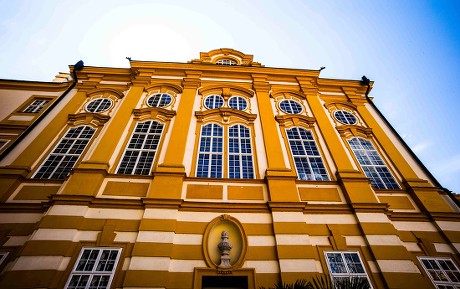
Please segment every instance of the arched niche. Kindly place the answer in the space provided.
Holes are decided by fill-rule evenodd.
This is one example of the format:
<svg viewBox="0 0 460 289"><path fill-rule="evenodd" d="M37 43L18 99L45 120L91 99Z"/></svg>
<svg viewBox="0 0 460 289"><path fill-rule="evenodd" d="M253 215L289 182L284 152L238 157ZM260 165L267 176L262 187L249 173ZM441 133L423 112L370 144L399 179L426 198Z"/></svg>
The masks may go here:
<svg viewBox="0 0 460 289"><path fill-rule="evenodd" d="M229 233L229 237L228 241L232 244L232 248L229 253L231 266L224 269L227 271L240 268L243 264L247 248L247 238L241 223L235 218L229 215L224 214L211 221L206 228L203 243L203 252L207 266L214 269L219 269L221 253L218 248L218 244L222 241L221 235L223 231L227 231Z"/></svg>

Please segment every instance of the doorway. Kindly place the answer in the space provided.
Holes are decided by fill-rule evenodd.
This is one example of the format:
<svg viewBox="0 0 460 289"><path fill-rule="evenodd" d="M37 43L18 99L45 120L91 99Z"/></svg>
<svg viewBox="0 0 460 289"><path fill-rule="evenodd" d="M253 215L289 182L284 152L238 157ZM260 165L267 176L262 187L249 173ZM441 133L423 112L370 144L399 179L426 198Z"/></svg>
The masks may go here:
<svg viewBox="0 0 460 289"><path fill-rule="evenodd" d="M248 289L248 276L202 276L202 289Z"/></svg>

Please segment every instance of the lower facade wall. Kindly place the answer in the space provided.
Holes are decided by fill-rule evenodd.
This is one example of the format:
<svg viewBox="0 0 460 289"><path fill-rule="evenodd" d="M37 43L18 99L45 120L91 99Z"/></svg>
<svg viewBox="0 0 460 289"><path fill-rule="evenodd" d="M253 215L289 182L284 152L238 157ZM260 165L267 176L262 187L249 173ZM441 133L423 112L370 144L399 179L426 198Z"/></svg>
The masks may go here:
<svg viewBox="0 0 460 289"><path fill-rule="evenodd" d="M51 207L41 214L10 213L0 214L0 227L3 234L1 252L8 252L7 256L1 265L0 288L63 288L66 283L83 248L122 248L110 288L195 288L200 281L197 269L205 271L199 274L226 275L246 274L252 281L253 288L272 287L279 281L290 283L298 279L310 279L329 273L325 252L358 252L373 288L435 288L419 262L417 256L437 256L450 258L458 264L458 258L451 244L446 244L442 235L427 223L408 225L408 221L393 224L390 220L380 223L376 219L384 220L381 215L370 223L370 216L366 216L368 222L360 223L350 211L339 214L310 214L303 211L291 212L277 212L259 207L230 210L210 207L207 211L171 206L122 209L81 205L65 205L60 204ZM233 270L218 269L212 260L218 249L206 244L220 241L210 240L210 224L226 224L236 219L242 227L242 241L229 238L234 247L243 246L241 261ZM424 244L417 239L417 235L424 237ZM424 230L420 232L416 231L417 225ZM434 245L427 249L430 239ZM366 230L373 235L361 234Z"/></svg>

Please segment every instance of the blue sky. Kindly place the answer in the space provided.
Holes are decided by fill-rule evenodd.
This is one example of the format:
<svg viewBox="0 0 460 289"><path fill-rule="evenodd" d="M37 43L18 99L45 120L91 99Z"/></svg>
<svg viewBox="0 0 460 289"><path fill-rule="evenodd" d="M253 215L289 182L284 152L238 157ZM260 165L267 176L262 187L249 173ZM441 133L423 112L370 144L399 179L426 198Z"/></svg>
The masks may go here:
<svg viewBox="0 0 460 289"><path fill-rule="evenodd" d="M68 72L68 66L82 59L88 66L128 67L127 56L140 60L185 62L199 57L199 52L224 47L230 47L255 56L255 60L269 67L281 67L315 69L326 66L320 75L325 78L360 79L363 74L375 82L371 95L382 112L441 184L448 189L460 194L460 129L456 126L460 87L460 16L460 1L370 1L366 0L348 1L272 1L268 0L236 1L136 1L20 1L0 0L2 11L0 18L0 78L51 81L58 72Z"/></svg>

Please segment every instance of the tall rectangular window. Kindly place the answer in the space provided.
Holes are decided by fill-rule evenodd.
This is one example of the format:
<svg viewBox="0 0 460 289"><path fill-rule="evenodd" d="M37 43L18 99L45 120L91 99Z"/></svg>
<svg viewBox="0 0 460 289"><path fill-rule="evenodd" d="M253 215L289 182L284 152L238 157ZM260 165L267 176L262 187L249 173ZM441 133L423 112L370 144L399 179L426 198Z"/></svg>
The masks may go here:
<svg viewBox="0 0 460 289"><path fill-rule="evenodd" d="M234 125L227 128L215 123L211 123L202 126L201 131L198 151L198 155L196 176L208 178L221 178L226 177L236 179L247 179L254 178L254 170L253 155L251 141L250 128L239 124ZM225 141L227 139L228 143Z"/></svg>
<svg viewBox="0 0 460 289"><path fill-rule="evenodd" d="M223 127L214 123L210 124L204 125L201 129L201 136L200 140L199 149L197 170L196 177L219 178L223 178Z"/></svg>
<svg viewBox="0 0 460 289"><path fill-rule="evenodd" d="M48 99L36 99L31 102L22 112L29 113L37 113L41 111L46 104L50 102L50 100Z"/></svg>
<svg viewBox="0 0 460 289"><path fill-rule="evenodd" d="M251 144L250 129L242 125L236 125L229 127L229 143L228 147L229 157L229 162L228 166L229 170L229 178L240 178L249 179L254 178L253 160Z"/></svg>
<svg viewBox="0 0 460 289"><path fill-rule="evenodd" d="M454 263L450 258L419 257L420 262L432 281L438 289L456 289L460 288L460 271Z"/></svg>
<svg viewBox="0 0 460 289"><path fill-rule="evenodd" d="M370 179L373 186L379 189L400 189L400 188L390 171L374 147L370 141L360 138L356 137L348 140L350 146L366 176Z"/></svg>
<svg viewBox="0 0 460 289"><path fill-rule="evenodd" d="M155 157L161 138L164 125L155 121L146 121L137 124L122 158L117 173L120 174L125 174L148 175L150 174Z"/></svg>
<svg viewBox="0 0 460 289"><path fill-rule="evenodd" d="M94 134L96 130L89 126L77 126L79 127L70 128L40 167L34 176L34 178L41 179L64 179L75 165Z"/></svg>
<svg viewBox="0 0 460 289"><path fill-rule="evenodd" d="M321 156L316 144L315 140L311 131L298 127L294 127L291 129L287 129L286 131L290 148L299 179L302 180L329 180L329 178Z"/></svg>
<svg viewBox="0 0 460 289"><path fill-rule="evenodd" d="M109 288L112 281L121 252L121 248L83 248L73 269L65 287L67 289L104 289Z"/></svg>
<svg viewBox="0 0 460 289"><path fill-rule="evenodd" d="M333 282L337 284L350 282L362 284L363 287L358 288L371 288L370 282L364 266L359 256L358 252L344 252L334 251L332 252L325 252L326 259L327 265L331 275Z"/></svg>

